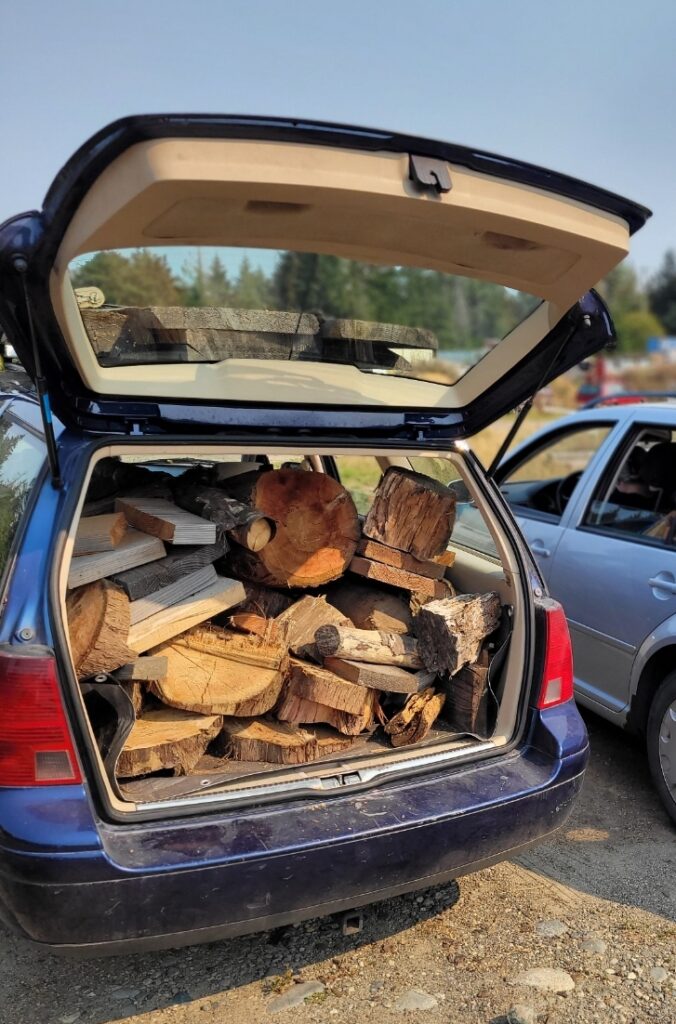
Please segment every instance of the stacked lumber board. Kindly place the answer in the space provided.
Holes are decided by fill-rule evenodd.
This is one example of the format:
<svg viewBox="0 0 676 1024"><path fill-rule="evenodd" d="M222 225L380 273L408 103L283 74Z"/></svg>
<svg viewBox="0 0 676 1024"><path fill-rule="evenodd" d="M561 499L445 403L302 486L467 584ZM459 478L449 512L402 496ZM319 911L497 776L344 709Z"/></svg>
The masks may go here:
<svg viewBox="0 0 676 1024"><path fill-rule="evenodd" d="M126 690L137 717L118 760L116 775L122 779L160 772L192 773L207 750L211 760L294 765L343 754L381 729L394 748L423 741L443 714L445 732L487 732L488 638L501 621L498 594L456 594L447 574L454 561L449 545L456 513L453 490L422 474L394 466L385 472L363 523L348 492L335 479L323 473L242 463L237 466L193 466L174 479L136 466L132 474L113 466L87 497L87 514L79 522L68 578L67 609L73 664L80 679L94 676Z"/></svg>

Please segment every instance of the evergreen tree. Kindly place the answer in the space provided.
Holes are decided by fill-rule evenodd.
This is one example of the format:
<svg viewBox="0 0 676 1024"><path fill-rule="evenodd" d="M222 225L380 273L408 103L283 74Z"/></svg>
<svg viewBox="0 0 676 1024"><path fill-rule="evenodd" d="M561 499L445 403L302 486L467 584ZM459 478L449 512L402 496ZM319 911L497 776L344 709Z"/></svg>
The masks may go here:
<svg viewBox="0 0 676 1024"><path fill-rule="evenodd" d="M668 334L676 336L676 253L670 249L665 255L660 269L650 282L648 289L648 298L651 311L661 322Z"/></svg>

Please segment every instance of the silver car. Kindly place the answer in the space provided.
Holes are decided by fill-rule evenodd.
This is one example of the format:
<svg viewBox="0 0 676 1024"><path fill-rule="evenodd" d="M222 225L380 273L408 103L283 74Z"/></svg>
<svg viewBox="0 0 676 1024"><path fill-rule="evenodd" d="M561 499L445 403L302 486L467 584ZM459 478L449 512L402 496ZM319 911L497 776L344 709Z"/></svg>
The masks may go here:
<svg viewBox="0 0 676 1024"><path fill-rule="evenodd" d="M564 605L574 648L575 693L579 702L602 716L645 737L650 767L657 790L670 816L676 821L676 402L605 406L577 412L537 433L504 459L495 476L530 546L552 595Z"/></svg>

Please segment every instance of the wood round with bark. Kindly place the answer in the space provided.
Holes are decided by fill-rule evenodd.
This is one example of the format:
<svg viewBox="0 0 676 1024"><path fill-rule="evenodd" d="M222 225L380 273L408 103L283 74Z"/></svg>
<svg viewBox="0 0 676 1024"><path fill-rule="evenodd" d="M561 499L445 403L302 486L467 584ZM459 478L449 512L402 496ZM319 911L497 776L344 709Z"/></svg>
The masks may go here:
<svg viewBox="0 0 676 1024"><path fill-rule="evenodd" d="M249 503L263 515L274 521L276 528L273 538L259 552L240 550L231 552L231 563L235 571L257 583L271 586L304 588L318 586L341 576L354 555L360 534L357 510L349 493L333 478L325 474L294 469L280 469L258 474L249 494Z"/></svg>

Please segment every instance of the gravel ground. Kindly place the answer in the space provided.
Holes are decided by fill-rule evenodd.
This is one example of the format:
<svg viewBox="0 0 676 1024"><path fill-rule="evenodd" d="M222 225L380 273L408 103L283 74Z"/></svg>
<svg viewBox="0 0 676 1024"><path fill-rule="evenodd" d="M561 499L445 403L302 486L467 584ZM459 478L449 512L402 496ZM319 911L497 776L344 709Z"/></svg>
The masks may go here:
<svg viewBox="0 0 676 1024"><path fill-rule="evenodd" d="M0 1021L4 1024L219 1024L229 1021L246 1024L267 1020L348 1024L358 1021L428 1021L432 1024L532 1024L672 1022L676 1014L676 834L653 793L641 751L611 727L590 716L593 756L584 792L568 825L556 838L515 862L502 864L449 885L367 908L363 932L346 939L335 919L312 921L295 928L184 950L85 962L55 959L0 931Z"/></svg>

